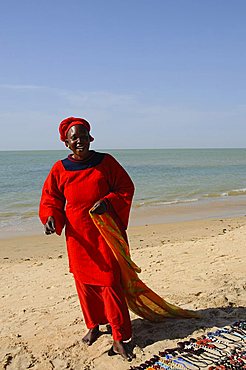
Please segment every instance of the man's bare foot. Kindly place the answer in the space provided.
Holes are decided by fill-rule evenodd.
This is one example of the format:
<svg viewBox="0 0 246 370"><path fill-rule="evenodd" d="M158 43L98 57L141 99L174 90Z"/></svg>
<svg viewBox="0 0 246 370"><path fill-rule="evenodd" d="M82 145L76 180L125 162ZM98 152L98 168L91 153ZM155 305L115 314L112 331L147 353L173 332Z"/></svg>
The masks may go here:
<svg viewBox="0 0 246 370"><path fill-rule="evenodd" d="M87 334L82 338L82 341L88 345L89 346L93 344L97 339L100 335L99 326L98 326L94 327L95 328L89 330Z"/></svg>
<svg viewBox="0 0 246 370"><path fill-rule="evenodd" d="M111 356L118 354L122 356L125 359L129 361L131 361L134 357L134 355L128 351L125 344L121 341L114 341L112 346L108 353L110 357Z"/></svg>

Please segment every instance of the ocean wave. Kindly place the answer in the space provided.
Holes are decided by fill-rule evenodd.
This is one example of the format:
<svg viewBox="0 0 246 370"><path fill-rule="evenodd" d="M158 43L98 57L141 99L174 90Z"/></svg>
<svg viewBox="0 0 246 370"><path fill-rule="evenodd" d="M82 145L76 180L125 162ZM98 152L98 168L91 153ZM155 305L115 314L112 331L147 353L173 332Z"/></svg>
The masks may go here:
<svg viewBox="0 0 246 370"><path fill-rule="evenodd" d="M37 217L38 213L37 214L37 210L29 210L20 212L22 211L15 212L9 211L1 212L0 215L0 220L11 219L20 219L18 220L29 218Z"/></svg>
<svg viewBox="0 0 246 370"><path fill-rule="evenodd" d="M225 192L214 192L203 194L195 194L198 196L194 198L179 199L163 200L155 198L155 199L136 200L133 204L134 208L151 207L165 206L181 204L188 203L198 202L205 198L208 199L217 198L221 198L239 196L245 196L246 194L246 188L238 188L240 189L235 189L229 190Z"/></svg>
<svg viewBox="0 0 246 370"><path fill-rule="evenodd" d="M158 205L169 205L183 203L197 202L198 200L198 198L193 198L195 199L181 199L170 201L163 201L158 203Z"/></svg>
<svg viewBox="0 0 246 370"><path fill-rule="evenodd" d="M38 217L37 211L35 210L31 211L32 210L22 213L21 218L24 219L36 217Z"/></svg>
<svg viewBox="0 0 246 370"><path fill-rule="evenodd" d="M242 188L244 189L235 189L228 192L222 195L231 196L246 195L246 188Z"/></svg>
<svg viewBox="0 0 246 370"><path fill-rule="evenodd" d="M156 207L166 205L172 205L186 203L196 202L200 199L196 198L192 198L194 199L178 199L167 201L159 201L161 200L150 201L148 200L137 203L134 204L134 207L137 208L148 206Z"/></svg>
<svg viewBox="0 0 246 370"><path fill-rule="evenodd" d="M203 197L208 198L217 198L221 197L236 196L246 195L246 188L243 188L239 189L233 189L226 192L219 193L217 192L205 194L204 193Z"/></svg>
<svg viewBox="0 0 246 370"><path fill-rule="evenodd" d="M16 212L1 212L0 215L0 220L3 219L10 218L12 218L18 215L17 214Z"/></svg>

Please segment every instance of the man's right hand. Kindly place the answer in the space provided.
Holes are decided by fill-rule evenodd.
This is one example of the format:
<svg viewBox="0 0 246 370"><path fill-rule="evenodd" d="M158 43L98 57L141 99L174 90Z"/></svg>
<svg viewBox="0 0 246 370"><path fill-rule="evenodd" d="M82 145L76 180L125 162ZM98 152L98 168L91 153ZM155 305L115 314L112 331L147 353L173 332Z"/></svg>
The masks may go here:
<svg viewBox="0 0 246 370"><path fill-rule="evenodd" d="M49 216L45 225L44 226L44 231L46 235L48 235L52 234L56 231L55 228L55 221L53 217L51 216Z"/></svg>

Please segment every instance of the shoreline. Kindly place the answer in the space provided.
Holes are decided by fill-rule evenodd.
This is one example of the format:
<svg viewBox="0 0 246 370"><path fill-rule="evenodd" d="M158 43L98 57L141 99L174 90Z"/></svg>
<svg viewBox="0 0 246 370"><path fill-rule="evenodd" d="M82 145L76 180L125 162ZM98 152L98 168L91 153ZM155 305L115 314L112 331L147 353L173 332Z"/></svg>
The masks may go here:
<svg viewBox="0 0 246 370"><path fill-rule="evenodd" d="M235 197L230 197L205 199L194 202L187 202L167 205L163 206L159 205L154 206L146 205L140 207L132 206L129 223L128 228L138 226L161 224L179 223L180 222L211 219L216 218L223 218L242 217L246 215L246 196L237 196ZM37 216L33 221L27 220L22 225L12 226L11 230L2 228L0 236L0 241L14 237L23 236L31 236L43 234L43 228Z"/></svg>
<svg viewBox="0 0 246 370"><path fill-rule="evenodd" d="M166 235L173 236L178 233L178 237L173 239L176 241L187 240L198 234L201 239L211 236L211 229L214 233L214 236L219 235L223 232L223 228L220 227L224 225L229 225L229 229L232 230L237 227L238 224L246 226L246 215L240 215L238 216L215 217L197 218L177 220L173 222L158 222L154 222L146 223L147 218L142 219L140 225L138 222L128 226L127 233L130 239L132 235L133 235L144 230L144 234L146 234L145 230L153 230L158 232L162 232ZM26 243L28 249L34 243L38 243L43 241L44 246L48 245L51 242L57 244L64 243L65 247L65 235L64 230L60 236L55 234L49 235L45 235L42 228L40 233L34 230L33 233L17 233L13 235L9 234L7 236L0 238L0 258L1 256L1 252L5 244L9 246L13 243L21 243L18 248L22 248L23 243ZM183 237L181 237L181 232L183 233Z"/></svg>
<svg viewBox="0 0 246 370"><path fill-rule="evenodd" d="M132 209L130 221L130 225L135 226L139 225L140 226L146 223L154 224L159 223L169 223L207 219L225 217L225 218L236 217L241 217L246 215L246 196L238 196L231 199L231 197L205 199L193 202L181 202L177 204L173 204L162 206L145 206Z"/></svg>
<svg viewBox="0 0 246 370"><path fill-rule="evenodd" d="M0 323L0 368L10 370L31 368L35 370L68 369L79 370L83 369L108 370L116 367L120 370L128 370L131 366L136 366L166 348L173 348L180 339L184 340L190 337L199 337L214 328L224 326L246 317L245 278L246 217L221 218L187 221L162 224L147 224L140 226L131 226L128 231L132 260L143 269L139 276L147 285L166 300L183 308L195 310L201 315L201 319L167 319L160 323L152 323L141 319L131 312L134 349L137 358L130 364L116 356L111 358L106 354L112 344L112 339L103 326L100 338L90 348L82 343L81 339L86 330L75 287L73 277L69 272L64 236L50 235L19 236L1 240L0 259L1 314Z"/></svg>

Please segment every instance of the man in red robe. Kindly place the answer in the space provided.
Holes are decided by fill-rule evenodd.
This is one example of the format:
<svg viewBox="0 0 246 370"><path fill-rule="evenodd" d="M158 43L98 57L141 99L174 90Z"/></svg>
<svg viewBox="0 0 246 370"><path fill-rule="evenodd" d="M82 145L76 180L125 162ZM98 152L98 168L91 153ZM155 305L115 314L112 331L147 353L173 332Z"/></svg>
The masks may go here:
<svg viewBox="0 0 246 370"><path fill-rule="evenodd" d="M127 351L123 341L129 340L132 334L130 318L121 283L120 268L113 254L94 224L89 214L89 210L101 214L106 211L112 214L121 230L125 233L127 226L132 199L134 192L134 186L128 174L123 168L111 155L97 152L90 150L90 142L94 140L90 133L90 124L82 118L69 117L61 122L59 129L61 139L72 152L66 159L56 162L52 168L43 186L39 213L41 221L44 225L46 234L51 234L55 232L60 235L64 226L67 246L70 270L74 276L77 290L86 325L89 330L83 339L88 345L92 344L100 334L99 325L109 323L112 329L113 345L110 354L118 353L124 358L131 360L131 355Z"/></svg>

